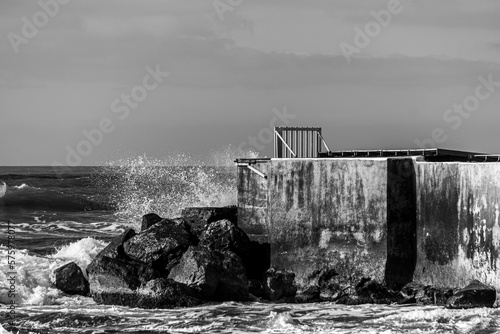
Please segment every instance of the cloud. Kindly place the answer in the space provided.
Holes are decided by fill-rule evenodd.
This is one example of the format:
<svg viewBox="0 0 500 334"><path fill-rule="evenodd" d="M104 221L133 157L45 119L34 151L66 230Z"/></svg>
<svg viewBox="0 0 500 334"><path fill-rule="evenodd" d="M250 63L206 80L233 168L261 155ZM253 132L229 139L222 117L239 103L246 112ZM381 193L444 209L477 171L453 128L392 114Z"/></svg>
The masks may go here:
<svg viewBox="0 0 500 334"><path fill-rule="evenodd" d="M377 58L357 58L348 67L344 57L328 55L298 55L290 53L266 53L244 48L232 48L224 54L217 53L215 47L212 43L211 48L206 45L186 53L185 59L177 59L177 62L172 64L172 77L169 84L196 87L241 87L251 89L265 90L271 86L278 89L299 88L309 88L316 85L356 85L380 87L425 87L466 86L474 83L479 75L493 73L500 78L500 66L484 62L442 58L424 57L419 58L400 56ZM203 51L204 57L195 57Z"/></svg>

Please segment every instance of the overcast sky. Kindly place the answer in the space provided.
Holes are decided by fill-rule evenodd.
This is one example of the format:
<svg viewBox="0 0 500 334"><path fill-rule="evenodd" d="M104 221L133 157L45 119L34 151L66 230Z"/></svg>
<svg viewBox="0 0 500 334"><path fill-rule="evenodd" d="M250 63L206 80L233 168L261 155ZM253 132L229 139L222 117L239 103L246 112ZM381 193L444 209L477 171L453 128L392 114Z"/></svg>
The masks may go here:
<svg viewBox="0 0 500 334"><path fill-rule="evenodd" d="M0 165L49 165L56 161L65 165L69 149L80 155L80 165L101 164L113 158L144 153L152 157L162 157L174 150L196 155L229 145L259 150L262 156L272 155L272 144L267 144L267 130L274 119L276 125L320 126L331 149L393 148L412 148L430 138L440 147L500 153L500 0L401 0L399 7L393 0L202 0L105 0L41 1L0 0ZM84 135L85 130L95 135L93 145ZM248 136L256 137L257 148L248 143ZM99 136L94 130L101 125L107 132ZM291 117L275 119L284 109ZM137 99L125 100L133 91Z"/></svg>

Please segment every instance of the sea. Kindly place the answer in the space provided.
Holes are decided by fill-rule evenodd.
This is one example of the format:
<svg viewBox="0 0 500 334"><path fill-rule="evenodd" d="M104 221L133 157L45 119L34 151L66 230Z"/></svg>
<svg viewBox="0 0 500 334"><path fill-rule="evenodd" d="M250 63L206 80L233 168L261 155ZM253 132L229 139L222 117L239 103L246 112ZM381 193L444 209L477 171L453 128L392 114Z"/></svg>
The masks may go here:
<svg viewBox="0 0 500 334"><path fill-rule="evenodd" d="M111 239L129 227L139 229L141 216L153 211L164 217L176 217L185 206L224 205L236 204L236 168L231 159L223 163L212 164L196 161L182 154L162 159L154 159L142 156L113 161L98 167L0 167L0 333L263 333L500 333L500 308L481 308L465 310L452 310L437 306L393 305L370 305L348 306L331 303L283 304L256 302L238 303L234 302L216 303L189 308L147 310L136 308L96 304L91 298L67 295L54 287L54 270L67 263L76 262L83 270Z"/></svg>

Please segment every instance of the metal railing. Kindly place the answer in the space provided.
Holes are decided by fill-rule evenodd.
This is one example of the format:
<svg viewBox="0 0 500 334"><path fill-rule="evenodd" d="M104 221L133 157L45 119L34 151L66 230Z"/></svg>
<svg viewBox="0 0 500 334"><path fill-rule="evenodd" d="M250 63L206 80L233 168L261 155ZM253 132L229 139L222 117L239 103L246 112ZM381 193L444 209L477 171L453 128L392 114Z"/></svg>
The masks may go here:
<svg viewBox="0 0 500 334"><path fill-rule="evenodd" d="M329 149L321 134L321 128L315 127L274 127L274 158L314 158L318 157L322 150L323 144L328 152Z"/></svg>

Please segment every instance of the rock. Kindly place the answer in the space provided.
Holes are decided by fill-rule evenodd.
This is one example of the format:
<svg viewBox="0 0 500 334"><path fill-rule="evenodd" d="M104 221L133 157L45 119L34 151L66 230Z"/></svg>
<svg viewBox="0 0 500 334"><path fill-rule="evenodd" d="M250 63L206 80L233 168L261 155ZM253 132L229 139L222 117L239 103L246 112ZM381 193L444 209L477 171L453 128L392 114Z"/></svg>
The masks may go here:
<svg viewBox="0 0 500 334"><path fill-rule="evenodd" d="M422 284L414 282L411 282L402 287L400 292L403 299L401 302L403 304L407 304L416 303L416 297L419 293L419 297L425 295L425 286Z"/></svg>
<svg viewBox="0 0 500 334"><path fill-rule="evenodd" d="M429 286L427 286L424 291L424 296L422 296L422 293L417 294L416 299L417 304L428 304L444 306L453 294L453 290L448 288L440 288Z"/></svg>
<svg viewBox="0 0 500 334"><path fill-rule="evenodd" d="M453 291L448 288L439 288L428 285L426 286L422 284L414 282L410 282L403 287L400 292L400 300L396 301L401 304L406 304L415 303L421 305L445 305L448 299L453 295Z"/></svg>
<svg viewBox="0 0 500 334"><path fill-rule="evenodd" d="M147 229L157 223L161 221L164 218L162 218L155 213L151 213L144 215L142 218L141 231L143 231Z"/></svg>
<svg viewBox="0 0 500 334"><path fill-rule="evenodd" d="M181 217L176 217L178 218L169 219L174 222L179 226L185 229L186 230L191 232L192 227L191 226L185 219Z"/></svg>
<svg viewBox="0 0 500 334"><path fill-rule="evenodd" d="M152 226L146 230L136 235L125 242L123 246L125 252L130 258L152 266L155 270L168 271L176 264L182 255L193 242L193 238L191 233L175 222L165 219L160 222Z"/></svg>
<svg viewBox="0 0 500 334"><path fill-rule="evenodd" d="M390 303L394 296L385 286L378 282L369 278L364 277L356 286L355 289L357 295L359 299L367 303L378 303L376 304L385 303Z"/></svg>
<svg viewBox="0 0 500 334"><path fill-rule="evenodd" d="M303 290L297 292L295 299L297 302L302 303L313 302L320 301L320 289L318 286L314 285L310 286Z"/></svg>
<svg viewBox="0 0 500 334"><path fill-rule="evenodd" d="M261 280L253 279L249 279L248 283L249 291L250 294L256 297L263 297L264 295L264 290L263 285Z"/></svg>
<svg viewBox="0 0 500 334"><path fill-rule="evenodd" d="M216 221L226 219L237 225L237 206L228 206L226 207L189 207L182 210L181 216L196 230L201 231L203 228Z"/></svg>
<svg viewBox="0 0 500 334"><path fill-rule="evenodd" d="M201 302L198 298L194 297L192 291L187 287L170 279L162 278L158 278L148 282L137 290L136 295L136 305L133 307L150 308L162 308L185 307L190 307L198 305Z"/></svg>
<svg viewBox="0 0 500 334"><path fill-rule="evenodd" d="M288 297L292 298L295 296L297 289L294 284L295 274L292 272L284 270L276 270L272 268L265 273L264 288L264 294L265 298L274 301Z"/></svg>
<svg viewBox="0 0 500 334"><path fill-rule="evenodd" d="M207 247L215 250L224 251L230 251L235 253L247 264L250 254L250 240L243 230L242 230L230 221L224 219L211 223L203 232L200 237L199 245Z"/></svg>
<svg viewBox="0 0 500 334"><path fill-rule="evenodd" d="M90 291L89 288L89 283L85 277L80 267L74 262L70 262L54 271L55 277L55 284L56 288L57 288L65 293L72 295L77 295L88 296Z"/></svg>
<svg viewBox="0 0 500 334"><path fill-rule="evenodd" d="M129 306L133 306L136 300L135 295L135 291L141 284L140 276L141 272L146 272L146 266L139 263L132 263L123 259L115 259L106 257L102 257L92 261L87 268L89 277L90 293L96 303Z"/></svg>
<svg viewBox="0 0 500 334"><path fill-rule="evenodd" d="M222 253L223 257L221 276L216 290L214 294L214 299L221 301L246 301L249 297L249 286L245 268L240 257L234 253L229 251L227 251Z"/></svg>
<svg viewBox="0 0 500 334"><path fill-rule="evenodd" d="M123 243L136 235L136 233L133 229L129 228L119 236L114 239L98 254L94 260L102 257L115 258L128 258L125 253L123 247Z"/></svg>
<svg viewBox="0 0 500 334"><path fill-rule="evenodd" d="M453 308L463 308L486 307L493 307L496 300L496 291L494 287L488 286L484 284L477 280L472 280L467 286L455 292L448 302L446 307Z"/></svg>
<svg viewBox="0 0 500 334"><path fill-rule="evenodd" d="M309 288L314 288L315 284L319 289L319 298L323 301L335 301L347 294L352 288L341 287L340 283L338 279L339 275L335 269L330 267L325 267L320 269L313 272L308 278L310 283Z"/></svg>
<svg viewBox="0 0 500 334"><path fill-rule="evenodd" d="M222 256L214 251L204 247L196 246L191 246L182 256L179 263L171 270L168 278L176 282L181 283L186 285L205 299L209 299L214 293L219 283L222 272Z"/></svg>

